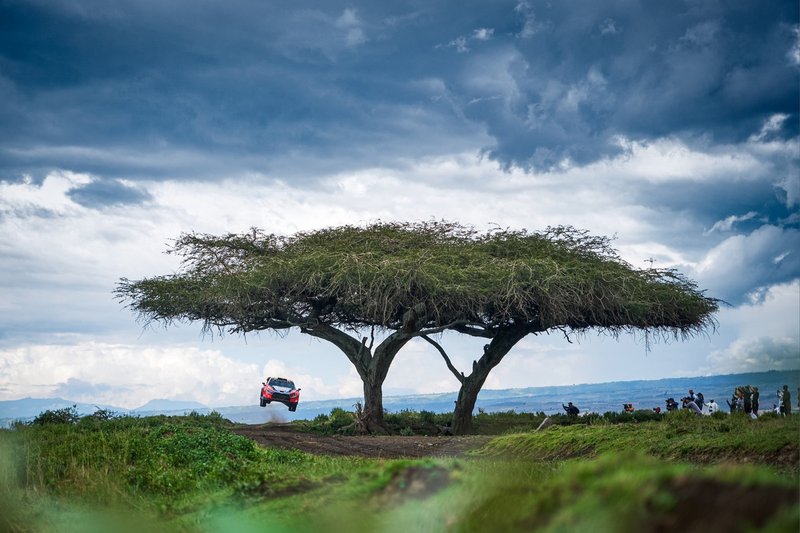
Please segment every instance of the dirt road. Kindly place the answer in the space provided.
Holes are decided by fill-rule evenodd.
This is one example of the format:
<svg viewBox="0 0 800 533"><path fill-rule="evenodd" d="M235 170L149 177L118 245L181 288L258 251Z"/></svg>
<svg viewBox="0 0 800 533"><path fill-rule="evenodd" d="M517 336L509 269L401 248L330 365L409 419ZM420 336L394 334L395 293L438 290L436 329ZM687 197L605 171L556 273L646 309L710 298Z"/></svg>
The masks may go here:
<svg viewBox="0 0 800 533"><path fill-rule="evenodd" d="M324 455L345 455L378 458L414 458L430 456L459 456L486 443L490 437L482 436L360 436L320 435L298 431L289 424L270 423L262 425L250 425L233 427L232 431L238 434L252 439L263 446L277 447Z"/></svg>

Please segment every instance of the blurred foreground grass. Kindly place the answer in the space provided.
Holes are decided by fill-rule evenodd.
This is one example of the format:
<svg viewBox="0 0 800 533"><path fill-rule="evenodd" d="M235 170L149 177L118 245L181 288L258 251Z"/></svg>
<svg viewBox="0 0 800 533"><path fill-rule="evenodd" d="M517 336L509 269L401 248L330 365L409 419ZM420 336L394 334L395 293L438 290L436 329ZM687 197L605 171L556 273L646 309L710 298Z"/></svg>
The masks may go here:
<svg viewBox="0 0 800 533"><path fill-rule="evenodd" d="M702 527L704 531L799 531L798 484L800 417L753 420L738 417L698 418L678 413L658 422L556 426L540 432L508 433L490 441L484 448L464 458L390 461L311 455L295 451L262 448L246 438L234 435L219 415L176 417L81 419L0 430L0 531L293 531L664 531Z"/></svg>

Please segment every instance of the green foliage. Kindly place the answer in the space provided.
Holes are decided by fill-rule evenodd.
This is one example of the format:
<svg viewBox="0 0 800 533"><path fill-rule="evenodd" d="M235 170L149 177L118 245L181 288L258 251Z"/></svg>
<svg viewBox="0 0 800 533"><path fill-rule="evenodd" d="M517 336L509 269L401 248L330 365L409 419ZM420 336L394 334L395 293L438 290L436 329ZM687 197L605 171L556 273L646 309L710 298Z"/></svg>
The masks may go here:
<svg viewBox="0 0 800 533"><path fill-rule="evenodd" d="M33 425L67 424L75 424L80 420L80 416L77 410L77 405L72 405L74 406L53 410L47 410L36 416L32 422Z"/></svg>
<svg viewBox="0 0 800 533"><path fill-rule="evenodd" d="M303 424L304 429L318 433L324 434L349 433L353 433L356 416L354 412L349 412L341 408L336 407L332 409L329 415L321 414L317 416L311 421Z"/></svg>
<svg viewBox="0 0 800 533"><path fill-rule="evenodd" d="M236 332L309 325L320 321L336 326L375 326L392 329L438 326L450 324L493 326L511 323L531 323L539 331L561 326L576 329L593 327L615 332L638 328L687 336L713 326L712 314L717 310L717 300L705 297L693 283L671 270L635 269L620 259L607 240L570 227L549 228L542 232L497 229L482 233L456 223L434 221L418 223L375 223L364 227L344 226L283 236L267 235L255 230L245 235L182 235L170 252L184 257L182 273L137 281L121 280L115 293L146 321L200 320L207 327L229 328Z"/></svg>

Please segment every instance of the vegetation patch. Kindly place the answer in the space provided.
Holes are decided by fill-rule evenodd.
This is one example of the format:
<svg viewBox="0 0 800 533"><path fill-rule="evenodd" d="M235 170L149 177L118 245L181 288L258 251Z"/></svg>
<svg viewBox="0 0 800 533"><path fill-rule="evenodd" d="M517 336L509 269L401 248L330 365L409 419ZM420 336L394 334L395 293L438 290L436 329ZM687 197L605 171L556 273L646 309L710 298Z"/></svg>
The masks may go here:
<svg viewBox="0 0 800 533"><path fill-rule="evenodd" d="M95 416L74 419L67 413L56 413L0 433L0 531L84 531L88 528L119 531L289 531L293 533L403 531L632 531L797 531L800 526L797 456L800 417L751 419L742 417L699 418L676 413L659 420L556 425L542 431L500 435L471 457L395 460L318 456L295 450L261 446L230 431L233 426L218 415L144 418ZM318 436L293 432L304 439L325 439L378 445L385 439L456 439L464 437L374 437ZM431 420L429 414L402 413L402 422ZM513 414L505 413L494 420L514 424ZM775 463L775 457L794 457L787 463Z"/></svg>
<svg viewBox="0 0 800 533"><path fill-rule="evenodd" d="M683 465L670 464L636 454L619 453L602 455L595 460L571 462L562 470L539 484L511 485L511 491L502 490L502 484L491 486L484 496L472 501L459 529L465 531L482 531L489 522L497 531L664 531L695 530L727 532L771 527L776 531L796 531L798 526L797 499L800 493L795 485L760 471L743 468L731 469L698 469Z"/></svg>
<svg viewBox="0 0 800 533"><path fill-rule="evenodd" d="M680 411L666 416L662 422L647 422L639 424L608 424L553 426L543 431L512 434L498 437L492 440L477 453L486 456L506 455L536 460L551 460L575 457L591 457L597 454L636 450L659 457L700 463L737 462L752 462L770 464L798 476L800 417L767 417L755 420L745 416L697 417L688 411Z"/></svg>

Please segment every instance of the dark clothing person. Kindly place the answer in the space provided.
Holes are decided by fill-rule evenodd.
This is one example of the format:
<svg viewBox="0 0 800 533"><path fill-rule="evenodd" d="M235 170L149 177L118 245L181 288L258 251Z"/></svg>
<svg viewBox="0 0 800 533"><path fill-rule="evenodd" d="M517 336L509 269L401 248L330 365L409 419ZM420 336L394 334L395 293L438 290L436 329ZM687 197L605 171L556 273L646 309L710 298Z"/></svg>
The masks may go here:
<svg viewBox="0 0 800 533"><path fill-rule="evenodd" d="M783 414L787 416L791 415L791 398L790 393L788 389L788 386L784 385L783 390L782 396Z"/></svg>
<svg viewBox="0 0 800 533"><path fill-rule="evenodd" d="M735 394L734 394L731 399L732 400L726 400L730 410L731 415L732 414L736 411L737 403L737 398Z"/></svg>
<svg viewBox="0 0 800 533"><path fill-rule="evenodd" d="M576 416L579 414L579 410L572 402L568 402L568 405L564 405L562 404L563 409L565 410L568 416Z"/></svg>
<svg viewBox="0 0 800 533"><path fill-rule="evenodd" d="M749 385L741 390L743 391L744 409L745 413L749 414L752 412L751 389Z"/></svg>
<svg viewBox="0 0 800 533"><path fill-rule="evenodd" d="M704 395L700 392L699 391L696 395L695 402L698 408L702 410L704 403Z"/></svg>
<svg viewBox="0 0 800 533"><path fill-rule="evenodd" d="M759 395L758 387L753 387L752 398L752 409L755 414L758 415L759 407Z"/></svg>
<svg viewBox="0 0 800 533"><path fill-rule="evenodd" d="M673 399L675 398L670 398L665 401L667 411L670 412L674 411L678 409L678 403Z"/></svg>

